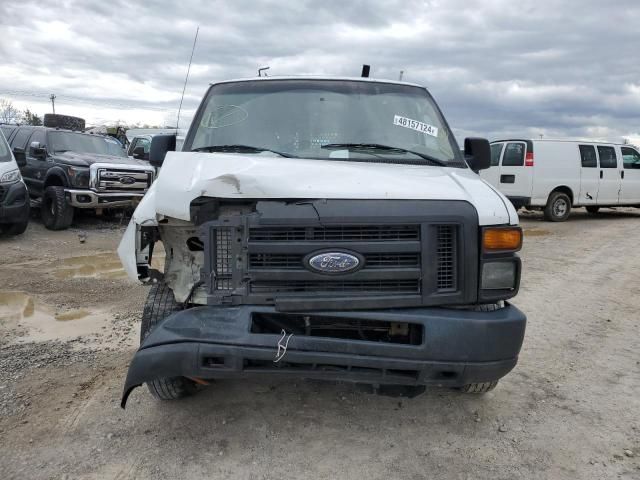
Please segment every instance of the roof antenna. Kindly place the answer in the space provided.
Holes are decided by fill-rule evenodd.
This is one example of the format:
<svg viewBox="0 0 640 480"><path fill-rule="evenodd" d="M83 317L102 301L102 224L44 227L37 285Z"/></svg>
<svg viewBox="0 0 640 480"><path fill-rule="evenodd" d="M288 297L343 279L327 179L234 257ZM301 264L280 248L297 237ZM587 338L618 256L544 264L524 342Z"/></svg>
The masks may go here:
<svg viewBox="0 0 640 480"><path fill-rule="evenodd" d="M369 78L370 69L370 65L363 64L362 68L361 77L367 78L368 76Z"/></svg>
<svg viewBox="0 0 640 480"><path fill-rule="evenodd" d="M199 27L198 25L196 32L193 45L189 62L186 76L184 84L178 112L176 126L176 136L178 132L180 115L186 88L188 80L193 57L199 31Z"/></svg>
<svg viewBox="0 0 640 480"><path fill-rule="evenodd" d="M264 77L266 77L268 76L266 72L266 70L268 70L271 68L268 66L258 67L258 77L262 77L263 76L262 74L264 71Z"/></svg>

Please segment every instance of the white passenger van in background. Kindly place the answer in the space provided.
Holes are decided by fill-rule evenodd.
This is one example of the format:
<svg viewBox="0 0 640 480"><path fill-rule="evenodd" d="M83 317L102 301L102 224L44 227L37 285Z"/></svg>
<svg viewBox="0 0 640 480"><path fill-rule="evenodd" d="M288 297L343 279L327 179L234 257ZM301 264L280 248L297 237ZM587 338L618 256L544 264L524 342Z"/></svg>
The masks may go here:
<svg viewBox="0 0 640 480"><path fill-rule="evenodd" d="M514 139L491 142L491 167L480 172L481 177L510 199L516 208L524 207L543 209L546 221L564 221L568 218L572 207L585 207L591 213L597 213L600 207L631 206L640 207L640 151L636 146L600 142L557 140Z"/></svg>

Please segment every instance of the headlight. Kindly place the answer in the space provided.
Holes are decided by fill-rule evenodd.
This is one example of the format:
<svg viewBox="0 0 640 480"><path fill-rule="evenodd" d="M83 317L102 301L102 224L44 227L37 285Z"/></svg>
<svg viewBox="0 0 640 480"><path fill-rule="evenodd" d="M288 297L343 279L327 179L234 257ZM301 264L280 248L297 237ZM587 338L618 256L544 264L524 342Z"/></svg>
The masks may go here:
<svg viewBox="0 0 640 480"><path fill-rule="evenodd" d="M67 167L67 172L72 185L76 187L87 188L89 187L89 168Z"/></svg>
<svg viewBox="0 0 640 480"><path fill-rule="evenodd" d="M15 169L8 172L7 172L0 177L0 183L3 184L9 184L14 183L20 180L21 180L21 175L19 170Z"/></svg>
<svg viewBox="0 0 640 480"><path fill-rule="evenodd" d="M515 289L517 281L517 264L513 261L496 261L494 262L488 262L484 263L482 268L481 285L481 290L510 290Z"/></svg>

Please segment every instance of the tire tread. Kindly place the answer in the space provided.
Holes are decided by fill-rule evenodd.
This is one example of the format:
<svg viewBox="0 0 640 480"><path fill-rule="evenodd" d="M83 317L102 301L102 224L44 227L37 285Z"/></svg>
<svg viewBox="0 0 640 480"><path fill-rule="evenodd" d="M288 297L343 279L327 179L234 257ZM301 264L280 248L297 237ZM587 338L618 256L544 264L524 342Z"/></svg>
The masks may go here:
<svg viewBox="0 0 640 480"><path fill-rule="evenodd" d="M141 344L145 339L158 324L162 320L172 313L181 310L182 306L176 301L172 290L163 281L152 285L143 308L143 312L140 335ZM195 383L184 377L167 377L156 379L146 383L148 389L153 396L161 400L173 400L185 397L194 393L197 389Z"/></svg>

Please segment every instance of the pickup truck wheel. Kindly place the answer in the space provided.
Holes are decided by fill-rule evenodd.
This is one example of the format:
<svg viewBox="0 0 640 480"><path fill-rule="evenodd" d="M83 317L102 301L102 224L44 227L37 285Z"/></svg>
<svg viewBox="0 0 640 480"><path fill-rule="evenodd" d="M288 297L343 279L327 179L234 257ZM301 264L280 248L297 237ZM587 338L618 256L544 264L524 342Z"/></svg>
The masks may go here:
<svg viewBox="0 0 640 480"><path fill-rule="evenodd" d="M592 214L596 214L599 212L600 208L599 206L587 206L586 209L588 213Z"/></svg>
<svg viewBox="0 0 640 480"><path fill-rule="evenodd" d="M46 188L43 197L41 207L41 217L46 228L50 230L62 230L66 229L72 224L74 211L73 207L66 202L64 187L58 186L51 186Z"/></svg>
<svg viewBox="0 0 640 480"><path fill-rule="evenodd" d="M491 382L474 383L466 385L460 388L460 391L464 393L481 394L488 392L494 389L498 385L498 380Z"/></svg>
<svg viewBox="0 0 640 480"><path fill-rule="evenodd" d="M565 221L569 216L571 209L571 201L568 195L562 192L556 191L557 192L552 192L544 209L544 217L546 221L558 222Z"/></svg>
<svg viewBox="0 0 640 480"><path fill-rule="evenodd" d="M173 292L165 283L160 282L153 285L150 290L144 306L141 325L140 341L141 345L144 340L158 324L162 320L172 313L182 310L182 306L176 302ZM168 377L154 380L146 383L148 389L153 396L161 400L173 400L189 396L197 391L197 385L192 381L184 377Z"/></svg>

